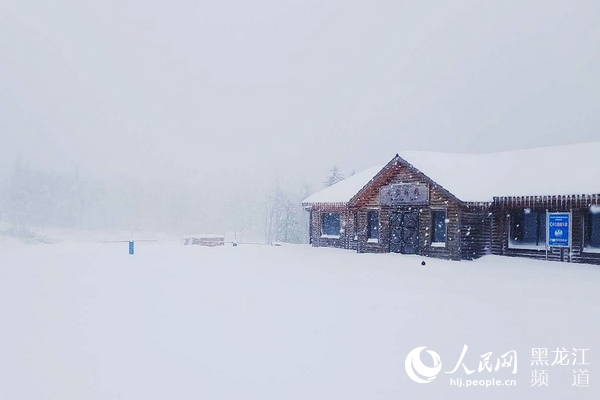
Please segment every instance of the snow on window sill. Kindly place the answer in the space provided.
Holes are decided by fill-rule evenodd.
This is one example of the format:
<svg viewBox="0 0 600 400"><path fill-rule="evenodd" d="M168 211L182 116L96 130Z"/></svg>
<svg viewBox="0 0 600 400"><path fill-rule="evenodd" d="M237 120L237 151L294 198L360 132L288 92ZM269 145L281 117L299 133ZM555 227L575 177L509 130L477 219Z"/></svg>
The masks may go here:
<svg viewBox="0 0 600 400"><path fill-rule="evenodd" d="M432 242L431 245L431 247L438 248L444 248L446 247L446 243L444 242Z"/></svg>
<svg viewBox="0 0 600 400"><path fill-rule="evenodd" d="M587 246L583 248L583 252L588 253L593 253L600 254L600 248L596 247L593 247Z"/></svg>
<svg viewBox="0 0 600 400"><path fill-rule="evenodd" d="M367 240L367 243L379 243L379 239L375 238L371 238Z"/></svg>
<svg viewBox="0 0 600 400"><path fill-rule="evenodd" d="M517 244L509 241L508 246L509 249L513 249L530 250L544 251L547 247L545 245L525 244ZM548 249L550 252L550 247Z"/></svg>
<svg viewBox="0 0 600 400"><path fill-rule="evenodd" d="M326 239L339 239L340 237L340 235L329 235L323 234L319 237Z"/></svg>

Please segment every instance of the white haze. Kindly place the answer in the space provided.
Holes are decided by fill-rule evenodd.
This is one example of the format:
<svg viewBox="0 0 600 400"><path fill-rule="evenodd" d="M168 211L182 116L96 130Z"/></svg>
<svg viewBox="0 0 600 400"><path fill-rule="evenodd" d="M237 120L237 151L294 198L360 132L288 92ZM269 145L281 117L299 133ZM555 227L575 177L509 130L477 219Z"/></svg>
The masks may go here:
<svg viewBox="0 0 600 400"><path fill-rule="evenodd" d="M599 25L600 5L597 1L442 2L422 1L286 1L276 0L203 2L191 1L123 1L83 2L60 0L3 2L0 13L0 219L35 226L166 230L180 232L194 230L253 230L258 237L265 224L265 195L274 195L277 181L290 203L298 207L303 196L321 188L331 166L337 163L346 174L386 162L399 150L482 152L597 140L600 115ZM24 202L13 193L17 163L27 168L31 186L42 191L27 194L41 203L22 207L16 217L13 209ZM306 221L297 207L298 225Z"/></svg>

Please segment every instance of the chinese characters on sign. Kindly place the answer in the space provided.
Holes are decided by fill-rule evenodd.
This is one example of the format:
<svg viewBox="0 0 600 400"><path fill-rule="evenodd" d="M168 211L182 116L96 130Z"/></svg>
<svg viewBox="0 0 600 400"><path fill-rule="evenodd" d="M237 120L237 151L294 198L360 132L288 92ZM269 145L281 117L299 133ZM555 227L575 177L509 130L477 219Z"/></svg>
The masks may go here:
<svg viewBox="0 0 600 400"><path fill-rule="evenodd" d="M553 212L547 214L547 245L550 247L570 247L571 243L571 214L563 212Z"/></svg>
<svg viewBox="0 0 600 400"><path fill-rule="evenodd" d="M385 186L380 189L380 204L383 206L420 205L425 205L429 203L429 186L426 184L410 184L396 184Z"/></svg>

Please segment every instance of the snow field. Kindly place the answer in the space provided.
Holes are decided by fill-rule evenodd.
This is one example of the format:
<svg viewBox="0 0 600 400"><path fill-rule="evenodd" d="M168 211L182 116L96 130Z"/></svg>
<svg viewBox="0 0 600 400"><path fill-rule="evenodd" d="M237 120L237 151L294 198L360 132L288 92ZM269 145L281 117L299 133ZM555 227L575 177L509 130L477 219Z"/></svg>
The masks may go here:
<svg viewBox="0 0 600 400"><path fill-rule="evenodd" d="M61 243L38 246L5 241L0 253L0 314L3 318L0 346L0 399L167 399L295 399L318 398L370 399L433 398L597 398L600 391L600 371L595 377L596 351L600 350L600 315L597 297L600 269L591 266L491 257L472 262L457 262L429 259L423 268L420 257L389 254L358 254L345 250L290 246L271 247L248 245L207 248L169 243L136 243L136 255L127 255L127 243ZM464 344L470 346L464 363L474 370L482 354L492 351L492 360L510 350L517 350L519 371L515 376L506 371L442 374L426 386L409 380L404 369L405 356L415 347L426 346L440 354L445 372L454 368ZM531 388L531 347L588 348L591 388L572 388L572 367L550 366L549 388ZM449 386L449 378L506 378L517 379L517 387L459 388Z"/></svg>

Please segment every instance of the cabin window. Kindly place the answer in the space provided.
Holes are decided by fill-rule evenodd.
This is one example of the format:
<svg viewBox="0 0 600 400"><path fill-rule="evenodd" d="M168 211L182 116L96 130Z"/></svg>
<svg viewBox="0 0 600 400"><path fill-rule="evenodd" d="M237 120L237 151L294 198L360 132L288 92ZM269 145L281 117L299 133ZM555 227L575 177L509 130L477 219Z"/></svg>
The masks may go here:
<svg viewBox="0 0 600 400"><path fill-rule="evenodd" d="M379 239L379 212L375 210L367 211L367 240L375 241Z"/></svg>
<svg viewBox="0 0 600 400"><path fill-rule="evenodd" d="M593 209L595 210L587 212L585 219L585 247L591 248L595 248L600 249L600 210Z"/></svg>
<svg viewBox="0 0 600 400"><path fill-rule="evenodd" d="M545 246L546 240L546 212L527 209L513 211L510 217L510 232L511 244L515 245L534 246Z"/></svg>
<svg viewBox="0 0 600 400"><path fill-rule="evenodd" d="M432 210L432 247L441 247L445 246L446 242L447 232L447 214L446 210Z"/></svg>
<svg viewBox="0 0 600 400"><path fill-rule="evenodd" d="M358 236L358 212L354 212L353 214L354 232L354 240L357 240Z"/></svg>
<svg viewBox="0 0 600 400"><path fill-rule="evenodd" d="M321 232L323 236L338 236L339 238L340 232L340 217L339 213L330 212L326 212L321 214Z"/></svg>

